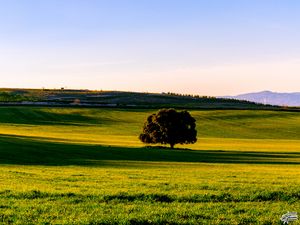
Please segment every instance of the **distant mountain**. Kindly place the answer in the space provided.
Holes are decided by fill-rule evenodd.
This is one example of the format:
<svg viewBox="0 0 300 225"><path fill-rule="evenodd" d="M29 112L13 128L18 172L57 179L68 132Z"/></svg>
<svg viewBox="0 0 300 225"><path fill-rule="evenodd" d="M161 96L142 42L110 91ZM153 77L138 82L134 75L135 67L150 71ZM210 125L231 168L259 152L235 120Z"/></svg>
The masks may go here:
<svg viewBox="0 0 300 225"><path fill-rule="evenodd" d="M274 105L285 106L300 106L300 92L292 93L279 93L268 91L262 91L264 92L251 93L243 94L235 96L223 96L223 98L235 99L240 100L244 100L253 102L258 103Z"/></svg>

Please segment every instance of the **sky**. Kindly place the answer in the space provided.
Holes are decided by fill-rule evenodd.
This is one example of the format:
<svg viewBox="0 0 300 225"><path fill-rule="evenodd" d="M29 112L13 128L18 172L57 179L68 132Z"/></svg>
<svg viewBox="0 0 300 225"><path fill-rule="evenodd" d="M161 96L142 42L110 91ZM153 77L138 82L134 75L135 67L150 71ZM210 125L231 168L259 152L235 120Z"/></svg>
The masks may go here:
<svg viewBox="0 0 300 225"><path fill-rule="evenodd" d="M300 0L121 0L0 0L0 87L23 88L57 88L61 87L100 90L113 90L155 92L171 92L220 96L267 90L282 92L300 92Z"/></svg>

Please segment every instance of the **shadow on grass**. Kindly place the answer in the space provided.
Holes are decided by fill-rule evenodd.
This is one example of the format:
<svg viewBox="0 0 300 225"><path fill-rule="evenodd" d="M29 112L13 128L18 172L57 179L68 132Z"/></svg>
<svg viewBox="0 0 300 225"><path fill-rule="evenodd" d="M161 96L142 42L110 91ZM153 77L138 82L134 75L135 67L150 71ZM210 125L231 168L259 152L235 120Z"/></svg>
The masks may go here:
<svg viewBox="0 0 300 225"><path fill-rule="evenodd" d="M27 165L78 165L105 166L114 165L131 166L128 162L132 162L132 167L137 162L195 162L219 163L272 164L300 164L300 153L278 152L254 152L232 151L202 150L196 151L175 149L177 150L154 148L141 148L115 147L94 145L82 144L62 143L52 139L7 135L0 135L0 164Z"/></svg>
<svg viewBox="0 0 300 225"><path fill-rule="evenodd" d="M100 118L96 119L79 113L75 111L64 112L62 109L59 113L55 111L51 111L43 110L46 108L38 107L19 107L0 107L1 114L0 123L7 124L45 125L62 125L66 126L69 125L84 126L98 124L104 124L114 122L108 118Z"/></svg>

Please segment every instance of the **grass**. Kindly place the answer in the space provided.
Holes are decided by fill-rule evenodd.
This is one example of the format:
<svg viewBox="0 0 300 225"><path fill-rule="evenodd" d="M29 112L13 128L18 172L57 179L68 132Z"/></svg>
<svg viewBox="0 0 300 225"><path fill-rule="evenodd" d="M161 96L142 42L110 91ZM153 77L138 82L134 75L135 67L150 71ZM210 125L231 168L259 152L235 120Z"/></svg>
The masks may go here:
<svg viewBox="0 0 300 225"><path fill-rule="evenodd" d="M227 224L279 224L279 217L288 211L300 211L300 114L294 112L231 110L196 110L191 113L197 120L199 140L197 144L173 150L153 146L149 148L142 145L137 138L144 120L154 110L85 109L10 107L1 107L0 115L0 224Z"/></svg>
<svg viewBox="0 0 300 225"><path fill-rule="evenodd" d="M143 147L137 138L141 130L142 125L148 115L154 112L153 110L103 109L79 109L45 108L8 107L10 108L0 108L0 134L27 136L48 139L52 139L56 141L71 143L83 143L103 145L135 147ZM263 111L249 110L200 110L198 111L191 111L193 116L198 120L197 126L199 142L194 145L186 146L187 148L201 150L222 150L257 151L261 150L266 151L300 151L300 117L298 112Z"/></svg>

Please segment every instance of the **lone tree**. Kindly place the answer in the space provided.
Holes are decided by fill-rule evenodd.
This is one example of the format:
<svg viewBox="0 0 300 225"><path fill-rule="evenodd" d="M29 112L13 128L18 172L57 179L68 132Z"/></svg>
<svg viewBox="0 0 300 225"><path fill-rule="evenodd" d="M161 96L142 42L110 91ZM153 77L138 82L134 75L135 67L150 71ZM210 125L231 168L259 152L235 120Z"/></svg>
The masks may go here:
<svg viewBox="0 0 300 225"><path fill-rule="evenodd" d="M142 142L147 143L158 144L156 143L165 144L170 144L170 146L173 150L175 144L186 144L195 143L197 140L196 135L197 137L196 124L196 120L191 116L189 112L185 111L178 112L173 109L161 109L155 114L150 115L147 119L144 125L142 134L140 134L139 138Z"/></svg>

